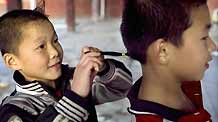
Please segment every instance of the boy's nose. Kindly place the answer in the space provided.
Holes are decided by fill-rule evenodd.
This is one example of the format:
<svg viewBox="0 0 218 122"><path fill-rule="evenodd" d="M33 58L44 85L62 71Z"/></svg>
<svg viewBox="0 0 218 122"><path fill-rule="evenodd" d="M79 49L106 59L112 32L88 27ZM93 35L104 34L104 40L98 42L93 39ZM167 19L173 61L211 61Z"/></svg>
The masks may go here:
<svg viewBox="0 0 218 122"><path fill-rule="evenodd" d="M58 51L56 47L52 46L50 46L49 52L50 56L50 60L51 59L58 56Z"/></svg>
<svg viewBox="0 0 218 122"><path fill-rule="evenodd" d="M218 45L216 44L215 43L210 37L209 40L208 51L211 52L217 51L217 47Z"/></svg>
<svg viewBox="0 0 218 122"><path fill-rule="evenodd" d="M218 52L218 43L215 43L215 50L214 51Z"/></svg>

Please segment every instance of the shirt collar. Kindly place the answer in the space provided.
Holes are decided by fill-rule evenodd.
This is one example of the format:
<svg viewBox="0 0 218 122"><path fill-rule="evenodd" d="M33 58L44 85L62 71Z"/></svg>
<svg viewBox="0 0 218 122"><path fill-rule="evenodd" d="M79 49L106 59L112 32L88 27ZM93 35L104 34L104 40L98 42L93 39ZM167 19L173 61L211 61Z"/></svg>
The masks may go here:
<svg viewBox="0 0 218 122"><path fill-rule="evenodd" d="M149 113L152 114L156 114L162 116L167 119L173 121L177 120L178 118L186 114L188 114L179 110L168 107L160 104L149 101L144 100L140 100L137 98L141 82L142 82L142 76L132 87L130 91L127 96L130 102L131 106L132 107L128 108L129 112L133 114L145 114ZM167 100L167 97L166 98Z"/></svg>
<svg viewBox="0 0 218 122"><path fill-rule="evenodd" d="M13 77L16 83L16 91L32 95L39 95L48 94L43 87L42 84L41 84L37 81L26 81L24 77L19 71L15 71Z"/></svg>
<svg viewBox="0 0 218 122"><path fill-rule="evenodd" d="M69 79L72 78L72 74L73 74L75 68L69 67L68 65L62 64L62 75L58 79L54 81L56 85L56 89L53 88L46 85L39 81L26 81L24 77L19 71L15 71L13 77L16 83L16 89L17 91L25 93L34 95L49 94L53 96L58 99L61 97L64 90L68 88L67 87L69 84Z"/></svg>

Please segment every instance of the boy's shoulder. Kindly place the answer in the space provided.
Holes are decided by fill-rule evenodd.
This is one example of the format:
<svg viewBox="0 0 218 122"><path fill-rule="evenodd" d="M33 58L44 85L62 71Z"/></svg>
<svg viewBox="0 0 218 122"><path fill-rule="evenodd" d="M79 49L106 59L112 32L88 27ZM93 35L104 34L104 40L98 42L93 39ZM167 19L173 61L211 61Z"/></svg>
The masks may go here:
<svg viewBox="0 0 218 122"><path fill-rule="evenodd" d="M3 108L3 110L12 110L12 111L17 109L17 107L19 111L24 111L34 116L38 115L43 111L44 111L46 107L50 105L54 105L56 103L54 99L54 98L49 95L33 95L19 92L15 92L13 95L9 96L8 96L3 100L1 104L1 108ZM17 112L16 110L15 112Z"/></svg>
<svg viewBox="0 0 218 122"><path fill-rule="evenodd" d="M33 119L37 117L33 115L32 115L23 109L15 105L11 104L7 104L9 103L2 105L0 107L0 114L1 122L11 121L10 122L13 120L14 122L16 119L16 122L22 122L22 120L33 120Z"/></svg>
<svg viewBox="0 0 218 122"><path fill-rule="evenodd" d="M130 101L131 106L132 107L128 108L128 111L136 116L137 122L143 122L152 121L159 122L163 122L168 120L175 121L180 120L177 122L188 122L186 121L193 122L206 122L206 121L210 122L210 114L203 108L201 90L201 85L200 81L186 81L182 83L182 88L184 92L190 99L196 107L197 107L195 112L191 113L189 113L175 109L156 103L150 101L140 100L137 97L139 90L142 78L140 78L134 85L130 91L128 95L128 97Z"/></svg>
<svg viewBox="0 0 218 122"><path fill-rule="evenodd" d="M180 122L212 122L210 114L204 109L199 109L199 110L193 113L187 114L177 118L176 120L170 120L166 118L164 118L164 117L157 114L150 113L144 114L140 114L136 115L136 122L175 122L173 121Z"/></svg>

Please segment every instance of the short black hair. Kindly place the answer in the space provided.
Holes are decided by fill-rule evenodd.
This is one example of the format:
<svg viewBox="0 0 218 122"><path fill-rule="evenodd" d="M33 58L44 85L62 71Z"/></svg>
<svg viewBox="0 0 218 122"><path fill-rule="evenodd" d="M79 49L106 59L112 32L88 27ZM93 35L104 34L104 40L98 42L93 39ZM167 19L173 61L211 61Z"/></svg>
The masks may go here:
<svg viewBox="0 0 218 122"><path fill-rule="evenodd" d="M20 43L21 42L22 34L23 27L30 22L35 21L41 20L43 21L45 20L49 22L48 16L40 12L35 10L23 9L17 9L19 10L14 10L9 12L5 14L0 17L0 47L2 55L3 55L6 53L12 53L17 54L18 52L17 50Z"/></svg>
<svg viewBox="0 0 218 122"><path fill-rule="evenodd" d="M197 7L201 5L206 4L207 0L125 0L124 8L123 13L121 27L120 26L123 41L125 46L127 49L129 55L134 59L138 60L142 64L146 63L146 51L150 44L156 40L162 38L168 41L178 47L178 46L182 45L182 40L181 38L183 33L192 23L190 19L191 12L192 8Z"/></svg>

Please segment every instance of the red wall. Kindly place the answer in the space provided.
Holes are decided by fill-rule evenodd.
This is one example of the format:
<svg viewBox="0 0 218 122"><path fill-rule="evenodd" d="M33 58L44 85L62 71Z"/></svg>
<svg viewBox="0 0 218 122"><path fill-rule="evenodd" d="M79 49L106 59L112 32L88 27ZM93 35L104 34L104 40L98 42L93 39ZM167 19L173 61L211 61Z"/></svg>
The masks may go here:
<svg viewBox="0 0 218 122"><path fill-rule="evenodd" d="M46 0L46 12L50 15L54 17L63 17L66 15L65 11L66 13L65 7L66 9L66 0ZM120 17L122 13L122 6L123 0L106 0L106 16L109 17ZM76 17L91 17L91 9L92 11L91 5L91 1L93 0L75 0L75 5Z"/></svg>
<svg viewBox="0 0 218 122"><path fill-rule="evenodd" d="M45 0L46 6L46 13L50 16L56 18L60 18L65 17L66 13L66 0ZM106 0L106 9L105 7L106 13L106 17L110 18L111 17L120 17L122 13L123 0ZM92 0L75 0L75 3L76 17L91 17L91 4ZM0 0L0 14L5 13L6 11L6 9L5 0ZM29 8L29 0L23 0L23 8Z"/></svg>
<svg viewBox="0 0 218 122"><path fill-rule="evenodd" d="M66 12L65 10L66 6L65 0L46 0L46 14L50 15L48 16L56 17L61 18L59 17L64 17Z"/></svg>
<svg viewBox="0 0 218 122"><path fill-rule="evenodd" d="M213 10L213 9L218 8L218 0L208 0L208 5L211 13Z"/></svg>
<svg viewBox="0 0 218 122"><path fill-rule="evenodd" d="M91 0L75 0L76 7L75 5L76 9L75 7L76 11L76 16L78 17L82 17L86 16L90 17L91 15Z"/></svg>
<svg viewBox="0 0 218 122"><path fill-rule="evenodd" d="M109 17L121 17L122 13L123 3L124 0L106 0L106 6L107 4L106 9L106 16Z"/></svg>
<svg viewBox="0 0 218 122"><path fill-rule="evenodd" d="M66 13L66 0L46 0L46 13L52 16L53 17L59 18L61 17L65 17ZM75 13L77 17L91 16L91 0L75 0L75 12L77 13Z"/></svg>
<svg viewBox="0 0 218 122"><path fill-rule="evenodd" d="M45 0L46 4L46 13L52 17L59 18L65 17L66 13L66 0ZM110 18L111 17L119 17L122 15L123 1L125 0L106 0L106 17ZM91 1L93 0L75 0L75 3L76 17L91 17ZM218 8L218 0L208 0L208 5L210 9L211 13L214 8ZM0 0L0 15L6 12L6 8L5 1L7 0ZM29 4L28 1L30 0L23 0L23 7L25 8L29 8Z"/></svg>

